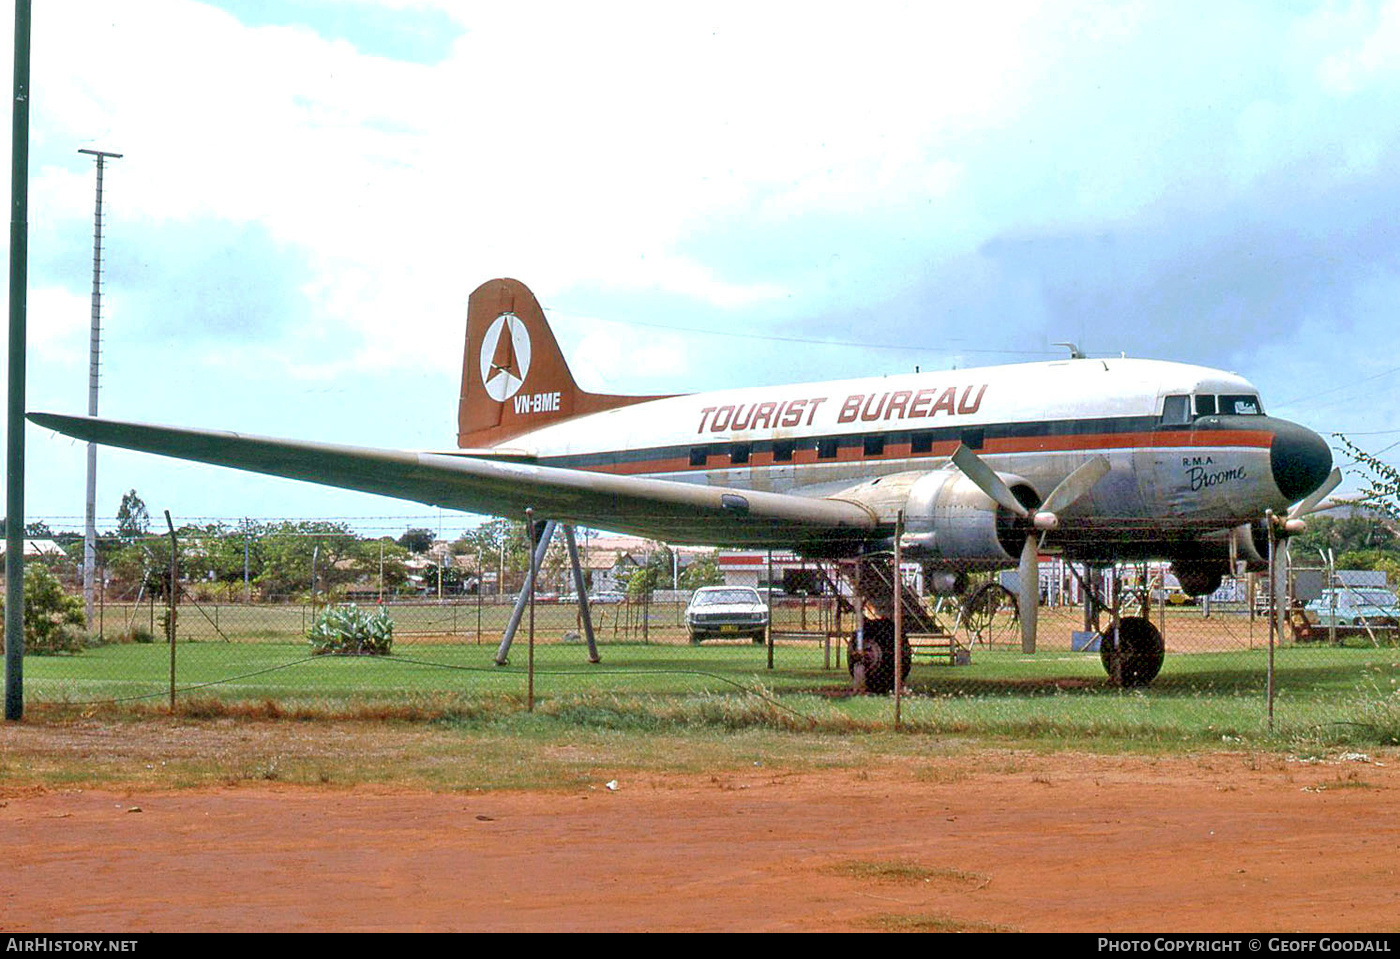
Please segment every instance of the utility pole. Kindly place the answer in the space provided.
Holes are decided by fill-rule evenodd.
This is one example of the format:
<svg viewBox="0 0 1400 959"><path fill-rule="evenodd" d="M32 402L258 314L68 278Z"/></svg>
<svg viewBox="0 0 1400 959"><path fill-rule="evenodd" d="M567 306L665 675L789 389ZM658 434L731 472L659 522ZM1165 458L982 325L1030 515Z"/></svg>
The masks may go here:
<svg viewBox="0 0 1400 959"><path fill-rule="evenodd" d="M102 226L102 206L104 161L108 158L121 158L121 154L99 150L79 149L79 153L95 156L96 163L96 192L93 241L93 276L92 280L88 416L97 416L100 360L101 308ZM89 441L87 448L87 460L83 584L86 621L91 631L94 613L94 575L96 564L95 508L97 445Z"/></svg>
<svg viewBox="0 0 1400 959"><path fill-rule="evenodd" d="M8 346L6 493L7 514L5 569L5 720L16 721L23 719L23 626L24 569L23 565L25 449L24 445L27 348L27 210L28 190L31 15L30 0L16 0L13 39L12 142Z"/></svg>

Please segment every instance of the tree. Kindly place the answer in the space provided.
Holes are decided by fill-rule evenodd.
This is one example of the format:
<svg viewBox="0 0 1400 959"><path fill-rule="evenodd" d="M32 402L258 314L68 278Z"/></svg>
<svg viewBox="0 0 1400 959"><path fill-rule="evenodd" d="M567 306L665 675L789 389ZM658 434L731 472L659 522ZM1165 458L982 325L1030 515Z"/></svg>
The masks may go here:
<svg viewBox="0 0 1400 959"><path fill-rule="evenodd" d="M410 553L415 555L427 553L435 541L435 536L432 530L423 528L414 528L408 530L395 541L398 545L407 549Z"/></svg>
<svg viewBox="0 0 1400 959"><path fill-rule="evenodd" d="M129 542L149 532L150 520L147 508L133 488L123 495L116 517L118 522L118 535Z"/></svg>
<svg viewBox="0 0 1400 959"><path fill-rule="evenodd" d="M669 589L673 582L673 576L677 571L675 565L676 560L673 552L669 546L660 542L653 541L648 543L647 567L655 571L656 588Z"/></svg>
<svg viewBox="0 0 1400 959"><path fill-rule="evenodd" d="M261 529L257 524L245 523L234 529L216 522L202 526L183 526L177 532L180 550L182 572L192 583L223 584L231 597L243 582L246 561L250 579L257 577L262 570Z"/></svg>
<svg viewBox="0 0 1400 959"><path fill-rule="evenodd" d="M364 573L364 556L355 548L359 540L346 523L319 521L282 522L267 529L262 541L263 567L256 581L266 596L284 597L311 591L314 559L315 589L320 592L350 583ZM378 549L376 544L374 554L377 568Z"/></svg>
<svg viewBox="0 0 1400 959"><path fill-rule="evenodd" d="M432 566L424 568L421 573L424 588L429 595L436 595L440 580L444 596L465 593L468 580L471 576L466 567L452 561L445 565L440 562Z"/></svg>
<svg viewBox="0 0 1400 959"><path fill-rule="evenodd" d="M724 577L718 565L717 558L718 554L715 552L700 558L693 562L680 573L679 582L680 589L692 590L711 585L720 585L724 583Z"/></svg>
<svg viewBox="0 0 1400 959"><path fill-rule="evenodd" d="M647 600L658 585L658 578L657 567L650 565L634 568L628 576L626 582L626 595L633 600Z"/></svg>
<svg viewBox="0 0 1400 959"><path fill-rule="evenodd" d="M25 571L24 608L24 650L26 654L41 655L80 651L83 645L83 628L86 623L82 599L67 595L57 578L42 565L30 564ZM4 599L0 597L0 613L3 613Z"/></svg>
<svg viewBox="0 0 1400 959"><path fill-rule="evenodd" d="M1352 443L1344 434L1332 434L1342 443L1348 453L1353 456L1364 484L1358 504L1372 508L1384 514L1394 521L1400 521L1400 470Z"/></svg>
<svg viewBox="0 0 1400 959"><path fill-rule="evenodd" d="M386 592L398 592L408 583L408 569L406 562L410 555L409 550L390 537L386 536L378 539L356 541L351 551L354 568L362 581L378 585L381 581Z"/></svg>
<svg viewBox="0 0 1400 959"><path fill-rule="evenodd" d="M466 532L452 545L452 552L456 555L476 555L479 549L481 556L481 564L484 571L491 571L503 566L503 573L523 574L514 580L517 588L522 581L524 571L529 567L529 545L523 524L502 518L489 520L472 530ZM498 583L498 590L504 591L507 587L505 583Z"/></svg>
<svg viewBox="0 0 1400 959"><path fill-rule="evenodd" d="M1290 550L1294 555L1314 555L1332 550L1336 554L1376 551L1400 554L1400 539L1381 517L1374 515L1360 515L1344 517L1319 514L1308 517L1306 530L1292 538Z"/></svg>

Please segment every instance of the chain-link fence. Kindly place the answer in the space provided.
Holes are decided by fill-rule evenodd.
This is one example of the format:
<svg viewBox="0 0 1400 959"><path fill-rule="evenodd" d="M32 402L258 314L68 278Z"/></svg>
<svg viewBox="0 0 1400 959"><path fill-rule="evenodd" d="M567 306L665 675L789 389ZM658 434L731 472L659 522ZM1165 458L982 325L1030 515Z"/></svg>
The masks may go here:
<svg viewBox="0 0 1400 959"><path fill-rule="evenodd" d="M167 567L123 580L104 569L96 580L92 621L85 641L66 649L32 649L25 659L25 696L30 703L259 702L287 711L460 710L482 702L579 702L592 697L662 709L700 697L759 696L811 721L881 722L888 718L888 697L852 697L851 642L857 626L853 569L812 563L818 575L797 578L812 590L792 596L770 580L757 590L771 617L763 643L737 631L695 643L686 622L690 592L660 590L647 596L608 594L589 608L599 662L592 662L582 613L573 596L541 591L523 611L510 650L501 644L518 597L509 593L437 595L431 583L412 595L381 593L375 583L314 591L315 573L302 593L270 597L245 582L180 581L171 600ZM1161 566L1127 564L1099 580L1070 565L1047 562L1041 568L1041 598L1033 652L1025 644L1017 611L1015 574L969 573L955 595L920 594L904 608L912 665L905 682L904 721L960 729L1063 728L1069 736L1102 732L1226 737L1255 734L1273 725L1385 740L1400 731L1400 652L1395 621L1383 613L1332 616L1347 591L1334 571L1293 569L1273 602L1280 609L1271 643L1269 591L1264 573L1225 579L1209 597L1191 598L1173 585ZM318 615L351 599L392 621L392 650L381 656L315 655L307 637ZM1151 623L1164 651L1159 674L1142 684L1122 683L1103 647L1115 624L1118 615ZM1322 575L1325 609L1317 604L1297 583ZM871 594L878 559L867 562L862 595ZM868 608L861 632L872 634L881 614ZM170 543L151 538L146 552L154 558ZM911 565L905 582L921 579Z"/></svg>

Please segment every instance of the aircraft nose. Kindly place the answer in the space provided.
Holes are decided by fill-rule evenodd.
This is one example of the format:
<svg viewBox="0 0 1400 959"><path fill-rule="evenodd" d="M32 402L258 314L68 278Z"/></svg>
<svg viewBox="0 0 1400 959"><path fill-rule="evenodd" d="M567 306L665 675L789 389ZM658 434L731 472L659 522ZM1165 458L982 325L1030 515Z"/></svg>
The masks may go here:
<svg viewBox="0 0 1400 959"><path fill-rule="evenodd" d="M1301 500L1320 486L1330 473L1332 466L1331 450L1320 435L1304 427L1285 421L1275 421L1270 457L1272 473L1277 487L1290 504Z"/></svg>

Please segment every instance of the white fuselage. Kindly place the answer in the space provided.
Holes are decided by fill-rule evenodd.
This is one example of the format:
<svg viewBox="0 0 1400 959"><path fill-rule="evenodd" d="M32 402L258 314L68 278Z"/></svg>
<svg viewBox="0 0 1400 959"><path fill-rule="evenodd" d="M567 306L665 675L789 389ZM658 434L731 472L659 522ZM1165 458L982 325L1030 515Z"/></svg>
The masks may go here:
<svg viewBox="0 0 1400 959"><path fill-rule="evenodd" d="M523 451L542 464L802 495L832 495L892 474L949 468L948 457L960 442L969 445L996 471L1025 479L1042 497L1080 463L1100 452L1108 457L1113 470L1072 511L1108 524L1150 521L1163 528L1222 528L1256 519L1267 509L1287 506L1270 470L1271 419L1262 415L1256 388L1236 374L1178 363L1125 359L1070 360L690 394L639 404L559 423L517 437L502 445ZM1197 397L1251 397L1258 416L1230 416L1228 424L1205 428L1194 414Z"/></svg>

